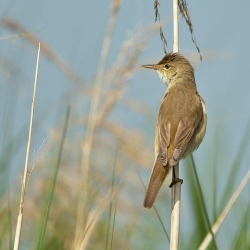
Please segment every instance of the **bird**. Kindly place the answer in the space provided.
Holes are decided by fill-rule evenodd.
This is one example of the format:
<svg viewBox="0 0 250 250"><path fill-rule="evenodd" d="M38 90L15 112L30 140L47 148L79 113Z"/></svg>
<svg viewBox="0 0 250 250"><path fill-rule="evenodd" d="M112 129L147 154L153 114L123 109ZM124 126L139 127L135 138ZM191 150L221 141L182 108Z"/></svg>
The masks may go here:
<svg viewBox="0 0 250 250"><path fill-rule="evenodd" d="M206 131L207 117L205 103L203 99L198 92L195 80L194 71L193 67L187 59L179 53L175 52L171 52L166 54L160 62L156 64L142 65L142 67L155 70L164 83L167 84L167 88L160 105L155 134L155 159L148 186L146 192L143 204L145 208L151 208L164 181L171 168L173 168L173 180L170 187L179 181L182 183L181 179L175 177L174 166L181 160L198 148L204 137Z"/></svg>

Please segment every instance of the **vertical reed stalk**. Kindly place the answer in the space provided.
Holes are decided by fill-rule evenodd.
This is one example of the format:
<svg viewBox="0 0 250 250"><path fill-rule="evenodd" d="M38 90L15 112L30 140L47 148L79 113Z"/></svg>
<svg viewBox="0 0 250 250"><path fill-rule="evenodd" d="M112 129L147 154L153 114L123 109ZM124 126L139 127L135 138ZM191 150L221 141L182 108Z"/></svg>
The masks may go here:
<svg viewBox="0 0 250 250"><path fill-rule="evenodd" d="M34 114L34 110L36 95L36 90L38 74L38 70L40 53L40 44L39 42L37 57L36 68L34 84L33 97L31 108L30 122L28 140L27 144L26 157L24 169L24 171L22 183L22 188L20 202L19 208L19 212L16 229L15 235L14 246L14 250L18 250L19 248L20 238L22 225L23 213L23 209L25 197L26 189L26 184L28 169L30 147L32 132L33 118Z"/></svg>
<svg viewBox="0 0 250 250"><path fill-rule="evenodd" d="M181 184L182 183L178 182L172 187L171 196L172 205L171 220L171 226L170 245L170 249L173 250L177 250L178 248L179 231L180 221L180 212L181 192ZM173 0L173 26L174 36L173 49L174 53L179 51L178 36L178 28L179 30L178 23L178 0ZM179 176L179 162L177 165L172 168L175 168L175 173L177 179ZM174 174L173 177L174 179Z"/></svg>

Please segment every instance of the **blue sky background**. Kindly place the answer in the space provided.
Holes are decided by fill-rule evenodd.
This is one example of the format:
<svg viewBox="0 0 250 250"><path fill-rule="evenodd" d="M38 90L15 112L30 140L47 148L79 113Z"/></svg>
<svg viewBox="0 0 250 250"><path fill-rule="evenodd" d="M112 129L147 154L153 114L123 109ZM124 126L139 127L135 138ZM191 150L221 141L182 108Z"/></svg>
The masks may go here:
<svg viewBox="0 0 250 250"><path fill-rule="evenodd" d="M216 165L218 182L223 188L229 169L237 155L239 146L246 129L249 136L248 126L250 115L250 66L249 62L250 54L249 12L250 8L250 1L202 1L194 0L188 2L193 24L196 40L204 60L199 62L199 55L193 43L187 26L184 19L180 17L180 51L183 55L188 57L195 68L196 81L199 92L206 102L208 117L208 124L206 136L198 151L193 155L198 166L202 166L205 158L207 167ZM110 11L110 1L69 1L63 0L47 1L1 0L0 19L13 19L50 46L53 50L85 80L93 79L97 70L100 53ZM5 138L13 138L29 120L37 49L31 46L23 38L3 39L6 37L16 35L16 33L7 29L0 22L0 81L1 87L0 100L1 130L0 145L2 150L6 142ZM46 109L50 108L50 113L43 122L43 129L40 134L35 134L34 147L41 144L42 139L46 136L46 126L52 126L58 116L58 105L62 95L67 93L77 87L62 74L43 54L40 61L35 118L37 119ZM126 96L131 96L148 105L156 119L160 101L166 89L156 73L140 68L141 64L158 62L163 56L162 43L157 32L140 57L136 73L130 81L127 89ZM114 62L121 48L123 42L138 29L154 22L153 1L131 0L125 0L122 5L118 16L107 64L107 68ZM153 146L154 128L156 120L152 119L148 124L141 118L125 110L121 104L113 114L118 116L122 124L129 127L135 127L144 131L148 138L148 143ZM247 144L246 153L239 166L239 171L236 177L236 183L240 182L250 165L250 148ZM198 167L198 173L203 181L205 195L212 196L210 186L213 173ZM172 9L172 1L160 1L159 9L162 21L171 17ZM25 144L10 165L14 173L17 169L21 172L22 164L19 162L24 162ZM172 21L167 21L163 29L168 45L167 50L172 51ZM7 113L12 110L13 102L17 104L14 113L12 127L5 128ZM247 200L249 195L243 192L243 196ZM185 206L185 194L184 190L183 208ZM59 107L64 111L67 101L63 107ZM181 176L186 171L182 169ZM19 178L16 174L15 179Z"/></svg>

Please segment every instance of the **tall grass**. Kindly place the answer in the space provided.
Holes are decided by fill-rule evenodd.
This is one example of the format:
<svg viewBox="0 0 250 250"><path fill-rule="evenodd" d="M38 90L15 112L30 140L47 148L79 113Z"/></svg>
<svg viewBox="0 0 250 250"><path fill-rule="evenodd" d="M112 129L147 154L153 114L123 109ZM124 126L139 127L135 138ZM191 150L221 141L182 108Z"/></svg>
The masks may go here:
<svg viewBox="0 0 250 250"><path fill-rule="evenodd" d="M41 147L41 154L47 157L40 157L35 166L30 165L29 170L33 169L30 178L24 206L24 217L19 249L165 249L169 243L171 201L167 180L156 203L156 209L144 210L142 204L145 190L140 179L145 182L148 178L154 157L151 146L148 142L148 135L146 131L126 126L117 114L119 110L124 108L149 124L156 121L146 103L142 103L127 94L130 79L136 74L140 65L139 57L158 28L158 23L150 26L139 29L122 44L120 53L112 64L103 68L100 76L100 68L94 79L88 79L78 73L54 51L50 47L46 41L41 41L41 55L62 72L72 86L71 93L63 94L53 107L44 103L44 110L35 117L34 126L34 134L37 147ZM213 151L204 157L204 166L197 166L197 176L192 168L192 162L187 158L184 178L183 195L187 195L190 199L181 209L189 211L189 217L181 219L179 249L197 249L211 230L239 184L234 178L239 168L243 169L242 160L247 153L248 137L247 130L243 135L237 158L230 168L225 190L221 190L220 182L222 177L218 178L208 187L200 176L201 171L212 171L206 157L213 157ZM14 233L18 211L19 194L21 189L19 168L16 166L14 173L9 170L15 155L21 154L26 141L28 122L14 136L10 136L8 131L1 149L0 218L0 249L13 249ZM242 210L234 205L230 209L218 232L214 232L214 240L207 249L214 249L216 243L219 249L224 249L225 242L233 249L249 249L249 215L250 199L243 199L239 193L237 202L245 205ZM23 36L20 36L32 52L39 38L29 32L26 28L12 20L2 20L1 25L7 30ZM10 90L9 104L5 108L8 113L4 119L3 133L13 126L15 113L10 111L18 102ZM101 84L94 113L88 111L96 91L96 81ZM45 125L43 121L47 119L54 108L58 114L56 121ZM94 118L95 124L91 133L92 139L91 144L87 145L86 135L92 120ZM205 196L207 188L215 189L216 199ZM223 223L229 223L237 229L228 236L224 236L229 232ZM69 100L71 104L71 112L66 112ZM111 9L110 15L119 15L118 9L116 13ZM82 149L89 146L88 154ZM40 98L46 93L38 93ZM81 170L88 167L87 173ZM114 6L120 1L113 1ZM46 136L46 143L41 143ZM109 39L113 38L111 31ZM203 190L204 202L201 194Z"/></svg>

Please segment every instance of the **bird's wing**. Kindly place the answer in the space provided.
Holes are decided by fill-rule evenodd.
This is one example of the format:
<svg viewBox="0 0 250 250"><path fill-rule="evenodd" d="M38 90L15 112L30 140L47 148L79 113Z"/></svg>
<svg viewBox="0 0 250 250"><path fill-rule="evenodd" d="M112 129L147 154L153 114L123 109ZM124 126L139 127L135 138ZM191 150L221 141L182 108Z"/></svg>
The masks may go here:
<svg viewBox="0 0 250 250"><path fill-rule="evenodd" d="M167 148L169 147L170 141L170 133L171 125L170 121L165 121L160 127L160 131L159 129L160 134L160 138L159 153L161 161L164 167L165 166L166 166L168 161Z"/></svg>
<svg viewBox="0 0 250 250"><path fill-rule="evenodd" d="M185 117L181 117L178 125L174 140L174 148L175 148L172 156L170 160L170 165L172 166L176 165L183 156L186 150L192 136L199 125L201 121L203 114L202 107L200 103L197 103L197 105L195 108L193 113L189 116Z"/></svg>

